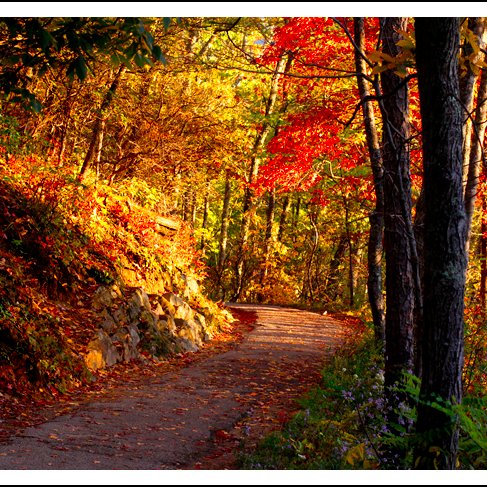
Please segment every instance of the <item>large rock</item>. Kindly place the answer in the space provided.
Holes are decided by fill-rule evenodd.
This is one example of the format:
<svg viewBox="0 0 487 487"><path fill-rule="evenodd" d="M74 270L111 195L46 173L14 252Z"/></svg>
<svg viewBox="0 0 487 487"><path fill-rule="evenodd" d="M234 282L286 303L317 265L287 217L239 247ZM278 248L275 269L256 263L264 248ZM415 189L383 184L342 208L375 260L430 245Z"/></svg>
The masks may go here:
<svg viewBox="0 0 487 487"><path fill-rule="evenodd" d="M97 333L96 337L88 344L85 359L86 364L91 370L95 370L109 366L111 366L121 360L121 358L117 350L108 334L104 330L100 329Z"/></svg>
<svg viewBox="0 0 487 487"><path fill-rule="evenodd" d="M177 307L175 312L174 314L174 318L176 318L186 320L192 320L194 317L194 312L190 306L187 303L183 302L182 306Z"/></svg>
<svg viewBox="0 0 487 487"><path fill-rule="evenodd" d="M163 308L167 309L168 312L174 316L174 318L186 320L194 318L194 312L190 306L180 297L173 293L166 293L161 297L160 302Z"/></svg>
<svg viewBox="0 0 487 487"><path fill-rule="evenodd" d="M182 293L182 294L185 299L189 299L199 294L199 285L196 279L193 278L184 274L181 275L182 279L184 283L184 287Z"/></svg>
<svg viewBox="0 0 487 487"><path fill-rule="evenodd" d="M103 319L101 323L101 328L108 334L109 334L113 333L116 329L118 325L119 321L113 316L107 308L106 308L102 310L101 315Z"/></svg>
<svg viewBox="0 0 487 487"><path fill-rule="evenodd" d="M153 329L157 329L157 322L159 321L160 317L158 314L150 309L143 309L138 316L138 319L134 321L142 324L146 328Z"/></svg>
<svg viewBox="0 0 487 487"><path fill-rule="evenodd" d="M134 359L140 358L140 354L137 349L140 339L136 325L131 325L119 329L111 338L113 345L120 351L119 355L124 362L128 362Z"/></svg>
<svg viewBox="0 0 487 487"><path fill-rule="evenodd" d="M176 345L179 352L197 352L200 348L190 340L186 338L178 338L176 342Z"/></svg>
<svg viewBox="0 0 487 487"><path fill-rule="evenodd" d="M128 305L127 313L130 321L133 322L137 320L144 309L150 311L151 307L148 294L141 288L138 288L129 300Z"/></svg>
<svg viewBox="0 0 487 487"><path fill-rule="evenodd" d="M112 307L116 298L121 298L122 295L118 286L114 285L109 288L101 286L95 292L92 305L94 309L98 311L103 309Z"/></svg>
<svg viewBox="0 0 487 487"><path fill-rule="evenodd" d="M173 307L177 307L183 305L184 303L183 299L177 295L173 293L169 292L170 293L165 293L162 295L162 299L163 298L170 303Z"/></svg>

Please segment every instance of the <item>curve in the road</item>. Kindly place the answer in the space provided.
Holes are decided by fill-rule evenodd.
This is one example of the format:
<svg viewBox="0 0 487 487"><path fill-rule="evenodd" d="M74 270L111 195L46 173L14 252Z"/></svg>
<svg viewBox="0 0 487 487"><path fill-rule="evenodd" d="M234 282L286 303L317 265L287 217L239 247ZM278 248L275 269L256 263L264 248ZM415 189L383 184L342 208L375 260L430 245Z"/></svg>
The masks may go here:
<svg viewBox="0 0 487 487"><path fill-rule="evenodd" d="M235 425L244 418L259 413L276 414L276 409L269 408L271 403L290 408L293 400L318 380L323 360L340 345L343 335L343 324L328 317L304 311L267 305L253 305L229 303L228 307L256 313L257 323L255 328L238 347L228 352L216 355L175 372L166 373L153 380L129 387L123 397L91 402L71 414L65 414L35 427L29 428L0 446L0 469L57 470L127 469L132 470L214 468L221 468L208 460L218 438L225 439L235 434Z"/></svg>

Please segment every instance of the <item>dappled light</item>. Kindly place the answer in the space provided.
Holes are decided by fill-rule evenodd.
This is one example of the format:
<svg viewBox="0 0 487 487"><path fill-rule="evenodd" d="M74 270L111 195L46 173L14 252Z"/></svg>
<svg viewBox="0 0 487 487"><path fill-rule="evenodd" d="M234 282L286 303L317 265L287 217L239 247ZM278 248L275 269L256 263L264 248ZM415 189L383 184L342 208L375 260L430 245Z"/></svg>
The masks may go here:
<svg viewBox="0 0 487 487"><path fill-rule="evenodd" d="M251 317L253 329L238 346L228 351L190 362L187 366L127 383L88 401L79 401L70 411L23 431L19 437L0 447L0 467L13 469L28 465L32 469L112 469L225 468L234 467L236 459L231 452L242 440L252 445L263 434L278 427L296 406L295 400L311 386L318 383L322 364L342 342L344 323L309 312L268 306L236 305L242 318Z"/></svg>
<svg viewBox="0 0 487 487"><path fill-rule="evenodd" d="M48 16L43 16L26 18L27 12L0 18L0 469L270 469L479 470L487 466L487 160L485 156L487 121L487 17L444 16L392 17L264 16L237 12L235 17L189 16L162 17Z"/></svg>

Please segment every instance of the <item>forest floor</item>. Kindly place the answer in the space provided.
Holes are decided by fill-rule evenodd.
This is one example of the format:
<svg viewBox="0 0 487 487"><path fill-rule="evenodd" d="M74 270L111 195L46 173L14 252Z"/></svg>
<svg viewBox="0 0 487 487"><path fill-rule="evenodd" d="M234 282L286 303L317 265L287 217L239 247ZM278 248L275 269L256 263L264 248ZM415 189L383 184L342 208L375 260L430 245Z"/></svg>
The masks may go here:
<svg viewBox="0 0 487 487"><path fill-rule="evenodd" d="M320 372L324 362L345 340L350 329L343 321L311 312L268 305L229 304L238 320L232 339L223 345L205 346L201 352L183 355L159 364L121 367L101 378L91 387L68 394L64 399L45 403L28 404L19 399L11 403L4 402L0 411L0 470L155 470L159 469L184 470L236 470L239 453L250 450L266 434L281 427L298 408L296 399L320 382Z"/></svg>

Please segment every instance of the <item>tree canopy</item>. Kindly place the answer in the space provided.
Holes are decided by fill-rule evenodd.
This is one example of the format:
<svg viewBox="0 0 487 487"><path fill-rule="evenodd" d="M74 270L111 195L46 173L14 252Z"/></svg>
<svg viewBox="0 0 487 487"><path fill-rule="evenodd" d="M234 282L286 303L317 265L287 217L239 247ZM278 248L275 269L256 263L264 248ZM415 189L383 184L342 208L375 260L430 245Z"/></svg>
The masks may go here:
<svg viewBox="0 0 487 487"><path fill-rule="evenodd" d="M14 209L5 198L0 230L1 248L21 259L41 251L36 279L58 292L76 293L88 273L120 277L129 260L143 273L164 263L197 275L209 297L221 303L229 300L303 306L323 312L353 312L367 320L384 358L386 398L390 407L387 419L395 435L416 431L421 441L406 447L415 454L412 466L456 468L459 412L451 412L478 386L485 392L485 369L479 372L478 363L485 359L487 258L484 137L486 110L485 17L448 18L380 17L225 17L0 17L0 155L2 192L25 202ZM418 409L418 422L405 428L399 422L401 408ZM401 468L408 452L396 445L388 449L389 461ZM421 394L413 400L406 389L412 376L421 381ZM161 224L166 232L179 231L172 244L159 239ZM92 237L93 249L77 252ZM70 239L81 228L83 234L75 244Z"/></svg>

